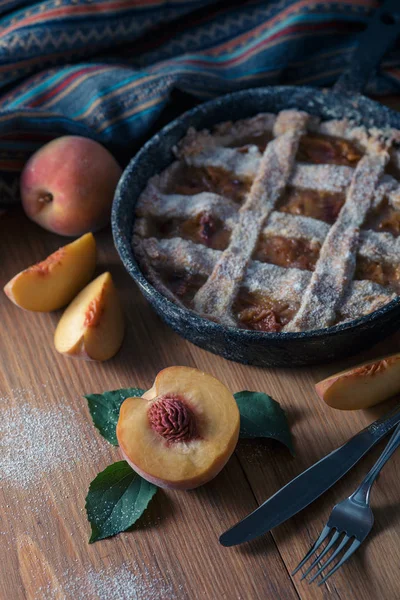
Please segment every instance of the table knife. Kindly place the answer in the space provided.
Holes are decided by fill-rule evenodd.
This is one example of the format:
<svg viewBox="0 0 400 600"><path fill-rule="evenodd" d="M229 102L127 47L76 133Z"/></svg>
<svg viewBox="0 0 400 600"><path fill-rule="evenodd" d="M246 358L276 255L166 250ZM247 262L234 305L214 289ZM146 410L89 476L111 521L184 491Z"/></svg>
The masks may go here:
<svg viewBox="0 0 400 600"><path fill-rule="evenodd" d="M246 542L266 533L271 529L279 525L306 507L330 488L342 477L380 440L396 425L400 422L400 406L397 406L393 411L377 420L361 431L343 445L321 459L292 480L246 517L220 536L219 542L224 546L232 546Z"/></svg>

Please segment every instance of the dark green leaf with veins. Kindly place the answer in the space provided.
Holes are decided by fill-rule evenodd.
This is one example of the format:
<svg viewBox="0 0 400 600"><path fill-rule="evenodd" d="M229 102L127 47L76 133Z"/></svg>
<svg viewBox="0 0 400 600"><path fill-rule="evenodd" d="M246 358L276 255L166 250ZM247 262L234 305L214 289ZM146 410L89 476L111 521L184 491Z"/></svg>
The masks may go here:
<svg viewBox="0 0 400 600"><path fill-rule="evenodd" d="M118 446L116 434L116 427L119 415L120 407L124 400L130 397L140 397L144 394L145 390L138 388L129 388L105 392L102 394L91 394L84 396L88 400L89 410L95 426L107 441L116 446Z"/></svg>
<svg viewBox="0 0 400 600"><path fill-rule="evenodd" d="M285 444L294 456L294 451L290 432L285 412L278 403L265 393L257 392L244 391L234 394L240 413L240 438L272 438Z"/></svg>
<svg viewBox="0 0 400 600"><path fill-rule="evenodd" d="M130 467L126 461L121 461L111 465L97 475L90 485L86 501L86 508L87 516L92 528L92 532L89 542L90 543L112 536L126 530L136 522L146 509L150 501L156 492L158 487L148 482L142 478Z"/></svg>

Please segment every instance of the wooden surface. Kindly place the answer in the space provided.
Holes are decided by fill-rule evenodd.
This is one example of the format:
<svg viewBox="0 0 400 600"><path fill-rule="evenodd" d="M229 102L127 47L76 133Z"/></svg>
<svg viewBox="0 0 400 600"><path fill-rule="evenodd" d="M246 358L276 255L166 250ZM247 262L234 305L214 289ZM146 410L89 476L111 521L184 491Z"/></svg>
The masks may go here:
<svg viewBox="0 0 400 600"><path fill-rule="evenodd" d="M0 492L0 600L51 599L152 600L285 599L397 600L400 596L400 510L400 454L395 455L383 471L373 491L372 501L376 522L370 538L345 567L320 589L289 575L321 530L333 505L350 493L378 456L383 444L370 453L350 474L314 504L269 534L251 543L228 549L219 545L218 536L293 477L391 407L393 401L368 411L342 412L327 408L314 393L314 382L348 364L355 363L361 357L339 364L299 369L259 369L232 363L199 349L177 336L156 317L124 270L113 247L110 231L96 235L99 249L98 273L109 268L120 292L127 321L126 340L117 357L100 365L65 358L53 349L53 333L60 314L37 314L21 311L0 293L0 334L1 356L0 389L0 423L14 406L16 412L26 405L60 413L68 409L76 416L76 431L85 436L85 444L78 444L64 469L40 471L39 456L36 478L30 487L19 487L18 479L2 481ZM272 442L240 442L226 469L211 483L193 492L160 491L134 530L89 546L89 529L83 505L90 482L98 472L119 458L118 449L111 447L93 428L83 394L130 386L149 388L158 370L171 365L195 366L220 378L233 392L244 389L265 391L278 400L287 411L295 441L296 457L292 458L284 447ZM55 250L66 241L31 224L17 208L0 219L1 287L17 272ZM395 336L368 354L398 350L400 338ZM0 440L0 473L3 453Z"/></svg>

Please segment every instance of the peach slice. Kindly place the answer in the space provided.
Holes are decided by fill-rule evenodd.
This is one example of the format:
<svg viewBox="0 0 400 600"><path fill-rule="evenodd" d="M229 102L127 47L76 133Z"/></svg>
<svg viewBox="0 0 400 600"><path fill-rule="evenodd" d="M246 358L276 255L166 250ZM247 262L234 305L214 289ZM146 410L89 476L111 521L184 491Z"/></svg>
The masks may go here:
<svg viewBox="0 0 400 600"><path fill-rule="evenodd" d="M59 249L44 260L20 272L9 281L4 288L4 293L18 306L29 311L46 312L53 311L61 308L70 302L76 295L90 280L94 273L96 262L96 244L92 233L88 233L71 243Z"/></svg>
<svg viewBox="0 0 400 600"><path fill-rule="evenodd" d="M390 397L400 393L400 354L395 354L377 360L368 362L333 375L317 383L315 388L320 398L333 408L344 410L354 410L367 408L382 402Z"/></svg>
<svg viewBox="0 0 400 600"><path fill-rule="evenodd" d="M187 367L172 367L162 370L156 377L153 387L141 397L126 398L121 407L116 432L122 455L132 468L145 479L161 487L176 489L191 489L206 483L216 476L224 466L234 451L239 436L240 418L238 407L232 394L218 379L196 369Z"/></svg>
<svg viewBox="0 0 400 600"><path fill-rule="evenodd" d="M124 332L124 323L122 309L110 273L106 272L99 276L84 288L66 309L60 320L55 332L54 341L57 351L70 356L90 360L104 361L115 355L122 343Z"/></svg>

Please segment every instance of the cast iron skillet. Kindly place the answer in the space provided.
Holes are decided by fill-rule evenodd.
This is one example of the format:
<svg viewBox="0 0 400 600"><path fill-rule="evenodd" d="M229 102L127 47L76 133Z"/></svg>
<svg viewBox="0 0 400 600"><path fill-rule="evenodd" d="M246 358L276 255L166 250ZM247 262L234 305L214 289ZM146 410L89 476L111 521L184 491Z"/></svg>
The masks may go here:
<svg viewBox="0 0 400 600"><path fill-rule="evenodd" d="M165 298L147 281L136 263L131 246L135 204L149 178L166 168L174 159L171 149L185 134L190 125L197 129L208 128L222 121L243 119L261 112L276 112L288 108L301 109L324 119L347 118L365 126L383 128L389 125L400 130L400 114L364 97L360 93L373 69L400 32L400 0L386 0L376 12L368 27L360 36L360 41L351 65L330 92L309 87L288 86L251 89L229 94L198 106L173 121L147 142L126 168L117 188L113 205L112 220L114 242L125 267L160 317L178 333L198 346L229 359L258 366L288 366L314 364L353 354L377 342L400 327L400 297L371 314L344 324L309 332L291 333L267 333L226 327L201 317L189 310L181 308Z"/></svg>

